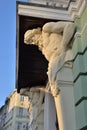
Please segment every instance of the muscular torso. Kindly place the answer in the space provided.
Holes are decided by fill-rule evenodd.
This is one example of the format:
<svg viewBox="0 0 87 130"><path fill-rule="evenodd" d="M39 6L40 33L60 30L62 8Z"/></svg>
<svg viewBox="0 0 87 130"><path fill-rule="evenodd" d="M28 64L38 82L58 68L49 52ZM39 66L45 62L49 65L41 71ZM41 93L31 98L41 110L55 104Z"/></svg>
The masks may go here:
<svg viewBox="0 0 87 130"><path fill-rule="evenodd" d="M62 37L63 36L57 33L43 33L42 36L42 42L43 46L42 44L43 48L42 46L42 51L48 61L50 60L50 58L53 54L54 53L57 51L61 52L60 51L61 46L60 48L61 45L62 47L61 43Z"/></svg>

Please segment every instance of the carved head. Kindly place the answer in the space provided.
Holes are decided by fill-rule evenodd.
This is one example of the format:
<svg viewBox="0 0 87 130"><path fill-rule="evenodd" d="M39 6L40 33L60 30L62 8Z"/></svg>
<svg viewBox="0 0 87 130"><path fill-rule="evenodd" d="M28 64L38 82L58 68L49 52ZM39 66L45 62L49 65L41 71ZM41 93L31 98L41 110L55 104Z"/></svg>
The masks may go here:
<svg viewBox="0 0 87 130"><path fill-rule="evenodd" d="M24 37L24 43L27 44L33 44L37 45L38 43L39 37L40 39L41 32L41 28L37 28L35 29L29 30L25 32Z"/></svg>

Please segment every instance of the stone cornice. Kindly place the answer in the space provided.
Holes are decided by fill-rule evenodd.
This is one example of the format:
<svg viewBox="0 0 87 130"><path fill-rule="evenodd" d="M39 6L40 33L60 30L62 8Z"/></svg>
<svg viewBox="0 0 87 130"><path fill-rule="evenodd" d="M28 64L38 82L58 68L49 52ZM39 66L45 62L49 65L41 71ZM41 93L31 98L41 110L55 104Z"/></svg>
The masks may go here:
<svg viewBox="0 0 87 130"><path fill-rule="evenodd" d="M79 18L80 18L80 17L82 14L84 10L87 5L87 1L85 0L77 0L76 2L72 2L70 5L69 10L68 9L71 19L73 19L73 21L76 17Z"/></svg>
<svg viewBox="0 0 87 130"><path fill-rule="evenodd" d="M30 16L41 18L44 18L58 20L65 20L69 21L67 20L72 21L72 20L69 16L69 15L68 11L64 10L62 10L55 8L49 8L42 6L44 7L40 6L42 7L38 6L33 6L33 3L32 6L28 4L28 5L19 4L18 7L18 13L19 15Z"/></svg>
<svg viewBox="0 0 87 130"><path fill-rule="evenodd" d="M25 4L21 2L17 2L18 4L18 8L17 6L18 10L18 15L29 16L33 17L44 18L58 20L74 21L74 20L77 16L77 18L81 18L80 17L82 14L84 10L84 9L87 5L87 1L85 0L79 0L75 2L71 2L69 8L66 10L65 11L62 7L60 8L56 8L55 6L55 8L42 5L41 6L38 4L25 3Z"/></svg>
<svg viewBox="0 0 87 130"><path fill-rule="evenodd" d="M38 4L36 3L49 6L57 7L68 8L70 1L71 0L43 0L45 1L41 0L29 0L30 3L34 3Z"/></svg>

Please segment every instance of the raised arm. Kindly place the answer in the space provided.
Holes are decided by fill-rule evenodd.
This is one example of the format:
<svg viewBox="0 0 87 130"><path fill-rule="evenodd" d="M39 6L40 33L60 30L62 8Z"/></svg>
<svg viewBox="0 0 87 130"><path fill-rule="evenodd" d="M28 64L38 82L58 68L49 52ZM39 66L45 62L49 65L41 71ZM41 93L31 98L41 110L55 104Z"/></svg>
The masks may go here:
<svg viewBox="0 0 87 130"><path fill-rule="evenodd" d="M75 27L73 22L66 22L66 24L64 28L63 33L62 44L65 46L67 46L69 43L74 34L75 30Z"/></svg>
<svg viewBox="0 0 87 130"><path fill-rule="evenodd" d="M65 22L59 21L61 22L49 22L44 25L42 29L44 32L51 33L62 33L66 25L66 22Z"/></svg>
<svg viewBox="0 0 87 130"><path fill-rule="evenodd" d="M43 27L43 31L47 33L57 33L62 35L63 36L62 41L62 43L66 46L70 41L70 40L72 37L74 33L75 29L74 23L72 22L66 22L61 21L57 22L50 22L46 23Z"/></svg>

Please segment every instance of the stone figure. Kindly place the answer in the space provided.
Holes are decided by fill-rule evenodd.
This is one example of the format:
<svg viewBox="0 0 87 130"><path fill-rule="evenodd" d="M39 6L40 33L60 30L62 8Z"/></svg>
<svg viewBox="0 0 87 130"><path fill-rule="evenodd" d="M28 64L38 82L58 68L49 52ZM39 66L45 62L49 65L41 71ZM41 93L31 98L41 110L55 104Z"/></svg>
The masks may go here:
<svg viewBox="0 0 87 130"><path fill-rule="evenodd" d="M49 62L48 67L48 73L47 71L49 83L52 94L55 96L59 93L58 85L57 84L56 79L58 71L61 69L66 61L65 62L66 53L69 49L69 45L70 41L73 36L75 30L74 23L72 22L66 22L61 21L57 22L49 22L45 24L42 28L42 29L38 27L38 28L30 30L27 31L24 36L24 43L27 44L32 44L37 45L48 61Z"/></svg>
<svg viewBox="0 0 87 130"><path fill-rule="evenodd" d="M38 122L38 118L42 123L43 121L43 119L39 119L41 114L43 113L44 108L43 104L44 105L43 101L44 99L44 91L41 90L41 86L40 88L38 87L39 88L31 87L33 88L28 89L30 88L21 89L20 93L23 94L28 95L29 99L29 129L32 130L39 130L39 126L40 127Z"/></svg>

